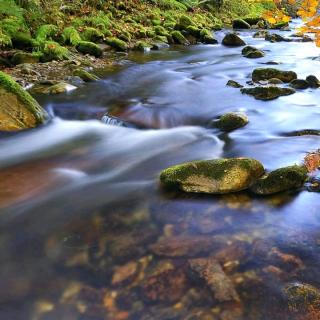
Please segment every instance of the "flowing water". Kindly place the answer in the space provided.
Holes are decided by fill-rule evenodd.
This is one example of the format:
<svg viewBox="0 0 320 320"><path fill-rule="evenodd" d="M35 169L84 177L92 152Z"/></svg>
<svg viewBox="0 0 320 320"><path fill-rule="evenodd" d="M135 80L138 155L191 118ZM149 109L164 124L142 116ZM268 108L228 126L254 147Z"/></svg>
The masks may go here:
<svg viewBox="0 0 320 320"><path fill-rule="evenodd" d="M247 43L265 50L266 56L260 59L247 59L241 56L241 48L227 48L220 45L198 45L145 53L130 53L117 67L100 71L101 80L65 94L35 97L56 117L47 125L29 132L2 135L0 142L0 183L0 319L70 320L173 319L295 319L289 312L281 290L287 282L300 281L320 287L320 242L319 193L302 190L266 197L256 197L246 192L222 196L203 196L165 193L158 185L158 172L171 165L191 160L241 156L257 158L269 170L296 163L301 163L306 153L320 147L320 135L295 136L290 133L304 129L319 129L320 89L309 89L268 102L258 101L225 84L230 78L244 84L249 81L252 70L270 61L280 62L278 68L296 71L301 79L312 73L320 78L320 50L312 43L269 43L262 39L253 39L251 30L240 33ZM240 302L232 303L220 300L201 282L190 275L189 258L213 256L217 259L240 297ZM226 135L207 126L210 121L227 111L244 111L251 121L246 127ZM167 245L165 254L156 255L152 249L160 240ZM214 249L203 244L219 236L222 246ZM105 124L100 120L106 111L114 117ZM178 248L183 246L188 249L182 255ZM217 34L221 41L226 30Z"/></svg>

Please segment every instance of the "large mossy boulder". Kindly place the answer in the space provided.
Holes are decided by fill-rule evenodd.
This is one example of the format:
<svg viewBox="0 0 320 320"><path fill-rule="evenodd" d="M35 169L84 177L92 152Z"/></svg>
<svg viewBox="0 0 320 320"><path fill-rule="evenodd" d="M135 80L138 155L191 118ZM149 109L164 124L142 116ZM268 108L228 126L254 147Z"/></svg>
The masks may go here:
<svg viewBox="0 0 320 320"><path fill-rule="evenodd" d="M189 42L180 31L179 31L176 30L171 33L171 36L176 44L188 45L190 44Z"/></svg>
<svg viewBox="0 0 320 320"><path fill-rule="evenodd" d="M255 83L256 82L263 80L268 80L272 78L276 78L279 79L284 82L287 83L291 82L293 80L297 79L297 75L295 72L291 71L284 71L273 68L258 68L253 71L252 75L252 79Z"/></svg>
<svg viewBox="0 0 320 320"><path fill-rule="evenodd" d="M164 187L189 192L198 193L221 194L236 192L247 189L260 177L264 174L264 167L260 162L254 159L246 158L233 158L229 159L223 159L196 161L185 163L171 167L162 171L160 178L161 183Z"/></svg>
<svg viewBox="0 0 320 320"><path fill-rule="evenodd" d="M222 41L222 44L226 46L232 47L245 46L246 44L244 40L239 37L236 33L229 33L227 34L226 34Z"/></svg>
<svg viewBox="0 0 320 320"><path fill-rule="evenodd" d="M111 37L106 39L106 43L116 50L122 52L127 51L128 47L127 43L124 41L114 37Z"/></svg>
<svg viewBox="0 0 320 320"><path fill-rule="evenodd" d="M271 85L273 86L256 87L252 88L242 88L241 91L244 94L252 95L255 99L264 101L273 100L281 96L285 96L290 95L295 93L295 90L291 88L284 88L275 86Z"/></svg>
<svg viewBox="0 0 320 320"><path fill-rule="evenodd" d="M307 171L306 167L302 166L295 165L278 169L271 172L265 175L256 181L251 187L251 191L257 194L262 195L269 195L293 189L300 188L304 183L307 177Z"/></svg>
<svg viewBox="0 0 320 320"><path fill-rule="evenodd" d="M241 113L234 112L230 112L221 116L217 122L215 124L216 127L223 131L229 132L237 129L243 127L248 124L249 120L247 116L245 114Z"/></svg>
<svg viewBox="0 0 320 320"><path fill-rule="evenodd" d="M97 57L101 57L103 53L103 51L100 47L100 46L92 42L86 41L79 41L76 47L77 51L78 51L84 54L88 54Z"/></svg>
<svg viewBox="0 0 320 320"><path fill-rule="evenodd" d="M35 127L40 124L44 123L48 118L46 111L33 99L31 95L27 92L7 74L0 72L0 131L13 131L22 130Z"/></svg>

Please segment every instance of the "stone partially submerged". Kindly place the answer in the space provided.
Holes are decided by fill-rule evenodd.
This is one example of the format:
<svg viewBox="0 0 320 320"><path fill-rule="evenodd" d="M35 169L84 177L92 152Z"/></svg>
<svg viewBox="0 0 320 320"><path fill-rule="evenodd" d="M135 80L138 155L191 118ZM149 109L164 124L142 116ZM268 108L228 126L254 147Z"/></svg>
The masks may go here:
<svg viewBox="0 0 320 320"><path fill-rule="evenodd" d="M245 46L246 44L244 40L239 37L236 33L229 33L223 38L222 43L223 45L231 47Z"/></svg>
<svg viewBox="0 0 320 320"><path fill-rule="evenodd" d="M273 68L258 68L253 71L252 76L252 80L255 82L272 79L272 78L276 78L279 79L285 83L289 83L293 80L297 79L297 75L295 72L291 71L284 71Z"/></svg>
<svg viewBox="0 0 320 320"><path fill-rule="evenodd" d="M252 95L255 99L260 100L266 101L275 99L281 96L285 96L290 95L295 93L295 90L291 88L284 88L275 86L271 85L273 86L256 87L252 88L242 88L241 91L244 94Z"/></svg>
<svg viewBox="0 0 320 320"><path fill-rule="evenodd" d="M302 187L307 177L307 171L306 167L302 166L295 165L278 169L271 172L256 181L251 187L251 191L257 194L262 195L269 195L285 191Z"/></svg>
<svg viewBox="0 0 320 320"><path fill-rule="evenodd" d="M247 116L245 114L237 112L230 112L221 116L218 121L215 122L215 126L223 131L229 132L239 128L243 127L248 124L249 120Z"/></svg>
<svg viewBox="0 0 320 320"><path fill-rule="evenodd" d="M241 191L247 189L260 177L264 174L264 167L260 162L254 159L246 158L232 158L228 159L222 159L195 161L176 165L162 171L160 178L161 183L164 187L171 188L187 192L217 194L222 194Z"/></svg>
<svg viewBox="0 0 320 320"><path fill-rule="evenodd" d="M0 71L0 131L13 131L22 130L35 127L40 124L44 123L48 118L46 111L38 104L36 100L8 75Z"/></svg>

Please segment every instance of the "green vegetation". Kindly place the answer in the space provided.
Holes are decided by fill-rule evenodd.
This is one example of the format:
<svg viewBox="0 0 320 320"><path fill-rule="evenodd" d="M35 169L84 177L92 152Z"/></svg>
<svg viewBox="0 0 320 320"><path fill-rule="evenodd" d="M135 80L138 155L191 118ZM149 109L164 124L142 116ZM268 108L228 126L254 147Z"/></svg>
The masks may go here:
<svg viewBox="0 0 320 320"><path fill-rule="evenodd" d="M271 4L267 2L252 3L244 0L131 0L124 1L108 0L77 0L68 2L62 6L60 0L45 1L33 0L0 0L0 47L17 49L36 53L41 56L41 61L60 60L68 59L71 51L77 50L85 54L91 54L98 57L103 54L97 44L102 43L108 44L117 51L125 51L129 49L140 50L144 47L151 46L155 43L171 43L186 44L200 41L206 43L216 43L211 30L219 29L222 25L231 24L234 18L257 18ZM68 49L64 46L74 47Z"/></svg>

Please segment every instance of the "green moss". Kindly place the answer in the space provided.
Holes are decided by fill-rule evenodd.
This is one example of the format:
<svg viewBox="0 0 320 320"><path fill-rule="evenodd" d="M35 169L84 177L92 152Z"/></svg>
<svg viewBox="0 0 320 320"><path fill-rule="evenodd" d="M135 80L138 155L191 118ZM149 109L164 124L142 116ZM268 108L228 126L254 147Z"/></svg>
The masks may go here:
<svg viewBox="0 0 320 320"><path fill-rule="evenodd" d="M12 36L19 32L28 33L29 33L29 31L26 25L24 20L18 17L9 17L0 20L0 28L2 31L4 33L10 36Z"/></svg>
<svg viewBox="0 0 320 320"><path fill-rule="evenodd" d="M37 31L36 36L36 40L40 42L43 42L47 40L54 40L58 31L58 27L54 25L50 24L45 24L47 25L42 25Z"/></svg>
<svg viewBox="0 0 320 320"><path fill-rule="evenodd" d="M12 42L10 36L9 36L0 31L0 48L12 47L10 46L12 46Z"/></svg>
<svg viewBox="0 0 320 320"><path fill-rule="evenodd" d="M76 69L73 73L74 76L76 76L80 77L83 81L87 82L91 82L99 80L100 79L96 76L90 73L83 69Z"/></svg>
<svg viewBox="0 0 320 320"><path fill-rule="evenodd" d="M113 37L106 39L106 43L118 51L126 51L128 49L127 44L123 41L117 38Z"/></svg>
<svg viewBox="0 0 320 320"><path fill-rule="evenodd" d="M266 86L264 87L244 88L240 89L242 93L254 96L256 100L262 100L266 101L275 99L281 96L285 96L290 95L295 93L295 90L290 88L285 88L273 86Z"/></svg>
<svg viewBox="0 0 320 320"><path fill-rule="evenodd" d="M92 42L85 41L81 41L77 44L76 48L78 51L84 54L88 54L92 55L96 57L101 57L103 53L102 49L96 44Z"/></svg>
<svg viewBox="0 0 320 320"><path fill-rule="evenodd" d="M184 45L188 44L188 40L184 37L180 31L175 30L175 31L172 32L171 35L175 43L179 44L183 44Z"/></svg>
<svg viewBox="0 0 320 320"><path fill-rule="evenodd" d="M188 26L192 25L193 24L192 20L189 16L183 15L179 18L179 20L177 24L178 29L181 30L186 30Z"/></svg>
<svg viewBox="0 0 320 320"><path fill-rule="evenodd" d="M151 45L146 42L142 41L139 41L135 44L134 49L134 50L138 51L142 51L143 52L149 50L151 47Z"/></svg>
<svg viewBox="0 0 320 320"><path fill-rule="evenodd" d="M284 167L271 172L255 182L251 189L254 193L262 195L268 195L293 189L300 188L306 180L307 176L307 171L306 167L294 165L295 166Z"/></svg>
<svg viewBox="0 0 320 320"><path fill-rule="evenodd" d="M64 47L62 47L59 43L52 41L46 41L42 50L43 55L42 55L40 60L43 62L48 62L54 60L60 61L62 60L66 60L70 59L70 53L68 49Z"/></svg>
<svg viewBox="0 0 320 320"><path fill-rule="evenodd" d="M81 40L81 38L77 30L73 27L68 27L63 30L62 37L65 44L70 44L74 46L76 46Z"/></svg>
<svg viewBox="0 0 320 320"><path fill-rule="evenodd" d="M201 31L197 26L191 25L192 26L188 26L186 29L186 30L188 33L189 34L197 38L200 38ZM209 34L211 35L210 31Z"/></svg>
<svg viewBox="0 0 320 320"><path fill-rule="evenodd" d="M164 36L168 36L169 34L169 33L164 27L160 26L156 26L154 29L154 30L157 35Z"/></svg>
<svg viewBox="0 0 320 320"><path fill-rule="evenodd" d="M81 35L82 39L85 41L93 42L97 42L102 40L104 36L102 32L99 30L95 28L91 27L87 27Z"/></svg>
<svg viewBox="0 0 320 320"><path fill-rule="evenodd" d="M46 112L42 109L35 99L8 75L3 72L0 71L0 87L4 88L7 91L16 95L19 99L34 116L38 124L44 123L47 120L48 116Z"/></svg>

